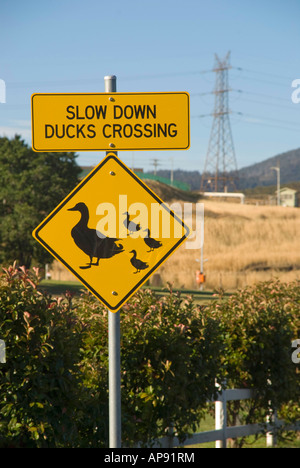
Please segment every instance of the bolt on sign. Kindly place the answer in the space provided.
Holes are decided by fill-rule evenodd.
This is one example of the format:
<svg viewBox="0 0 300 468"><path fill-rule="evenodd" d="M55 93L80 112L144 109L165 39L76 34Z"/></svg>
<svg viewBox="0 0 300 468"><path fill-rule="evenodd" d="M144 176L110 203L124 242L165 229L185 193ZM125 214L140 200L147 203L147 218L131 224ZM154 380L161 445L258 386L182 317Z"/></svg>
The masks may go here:
<svg viewBox="0 0 300 468"><path fill-rule="evenodd" d="M188 149L190 145L190 111L189 94L185 92L158 92L156 93L112 93L54 94L42 93L33 94L31 99L32 115L32 146L35 151L65 151L154 150L173 150Z"/></svg>
<svg viewBox="0 0 300 468"><path fill-rule="evenodd" d="M122 162L111 152L104 158L33 232L33 236L58 260L66 267L110 310L116 312L134 293L188 237L190 231L183 221Z"/></svg>

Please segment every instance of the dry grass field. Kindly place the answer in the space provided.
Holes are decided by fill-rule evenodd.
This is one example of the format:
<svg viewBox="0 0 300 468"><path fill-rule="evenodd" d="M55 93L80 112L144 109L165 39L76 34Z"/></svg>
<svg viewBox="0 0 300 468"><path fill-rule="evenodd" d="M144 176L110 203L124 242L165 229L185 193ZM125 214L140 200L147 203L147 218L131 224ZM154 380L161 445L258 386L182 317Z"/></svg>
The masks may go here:
<svg viewBox="0 0 300 468"><path fill-rule="evenodd" d="M278 278L283 281L291 281L295 279L300 279L300 208L294 208L271 206L259 206L222 201L202 200L204 204L204 246L203 253L205 261L204 268L206 279L203 290L213 290L221 287L228 291L273 278ZM188 240L165 262L151 279L149 283L165 285L169 281L177 288L196 289L200 288L196 282L196 271L200 266L200 249L187 249ZM70 280L75 278L64 267L54 262L51 272L52 279L61 280ZM193 230L196 226L196 203L185 199L193 214L184 216L184 220ZM172 208L174 202L180 203L183 207L183 201L174 200L171 193L158 193L158 187L152 187Z"/></svg>
<svg viewBox="0 0 300 468"><path fill-rule="evenodd" d="M300 279L300 209L274 206L241 205L236 203L209 201L204 201L204 260L204 272L206 276L206 281L204 288L209 290L222 287L226 290L232 290L261 281L277 278L283 281L291 281L295 279ZM183 245L178 250L159 270L163 283L170 280L177 287L196 288L195 272L199 267L200 250L189 250ZM191 219L186 218L185 222L191 226ZM193 230L195 227L195 216L193 216Z"/></svg>

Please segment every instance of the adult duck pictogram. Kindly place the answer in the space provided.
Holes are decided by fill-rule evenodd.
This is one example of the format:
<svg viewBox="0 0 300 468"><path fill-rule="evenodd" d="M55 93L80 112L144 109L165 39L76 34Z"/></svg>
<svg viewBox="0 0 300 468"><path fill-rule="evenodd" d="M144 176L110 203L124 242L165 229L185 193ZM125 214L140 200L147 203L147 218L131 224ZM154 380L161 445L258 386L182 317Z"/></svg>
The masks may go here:
<svg viewBox="0 0 300 468"><path fill-rule="evenodd" d="M130 221L130 214L127 212L126 212L122 214L127 216L123 223L127 230L129 231L129 235L132 233L134 233L141 230L141 227L139 223L138 224L133 222L134 221Z"/></svg>
<svg viewBox="0 0 300 468"><path fill-rule="evenodd" d="M149 252L154 251L154 249L156 249L162 246L162 242L159 241L155 239L150 237L150 229L146 229L143 231L148 233L147 234L144 238L144 241L149 248L150 246L150 250L146 252Z"/></svg>
<svg viewBox="0 0 300 468"><path fill-rule="evenodd" d="M136 268L136 271L133 273L139 273L140 271L141 270L149 268L149 265L141 260L137 258L136 250L133 250L129 252L134 254L130 261L132 265Z"/></svg>
<svg viewBox="0 0 300 468"><path fill-rule="evenodd" d="M72 208L68 209L68 211L78 211L81 213L81 217L79 221L72 229L71 234L74 241L78 248L82 250L90 259L90 262L85 266L80 266L81 269L87 269L92 267L90 266L99 266L99 259L105 259L113 257L115 255L124 251L122 244L116 242L120 239L114 238L110 238L105 236L95 229L88 228L89 216L89 211L87 206L83 202L79 202ZM95 263L93 263L93 258L97 259Z"/></svg>

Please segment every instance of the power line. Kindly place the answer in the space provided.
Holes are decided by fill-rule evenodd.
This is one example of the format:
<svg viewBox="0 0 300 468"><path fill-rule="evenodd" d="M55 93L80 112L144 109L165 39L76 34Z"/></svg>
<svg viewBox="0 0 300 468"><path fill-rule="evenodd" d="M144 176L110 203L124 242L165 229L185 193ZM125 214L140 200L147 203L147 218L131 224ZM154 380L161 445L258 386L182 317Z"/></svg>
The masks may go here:
<svg viewBox="0 0 300 468"><path fill-rule="evenodd" d="M274 119L266 119L266 121L260 120L265 118L263 117L259 117L251 114L239 113L238 114L242 117L247 117L254 120L240 119L245 123L256 124L256 125L273 127L292 131L296 131L299 134L300 124L290 123L291 125L295 125L295 127L285 126L286 122L284 120L280 120ZM269 120L272 122L270 123L269 124Z"/></svg>
<svg viewBox="0 0 300 468"><path fill-rule="evenodd" d="M33 82L11 82L9 81L5 83L10 87L17 87L46 86L58 85L87 84L99 83L103 78L96 77L94 78L84 78L60 80L43 81ZM155 74L133 75L121 76L120 79L124 81L139 80L147 79L168 78L177 76L198 75L203 75L217 71L213 68L214 69L200 70L191 70L183 72L171 72ZM293 80L293 78L268 72L253 70L246 68L231 66L230 64L229 68L233 70L261 75L268 76L282 80L289 81ZM244 77L240 75L241 78L258 80L261 81L259 78L250 78ZM272 83L279 84L269 80L268 81L262 80L268 83Z"/></svg>
<svg viewBox="0 0 300 468"><path fill-rule="evenodd" d="M245 117L253 118L254 119L259 120L259 122L247 122L250 123L258 123L261 125L272 125L272 123L276 123L281 124L276 126L277 128L281 125L284 124L284 125L288 124L296 127L294 129L299 132L300 127L300 123L287 121L285 120L278 119L274 119L267 117L239 112L229 111L228 113L233 115L237 115ZM191 118L203 118L208 116L212 116L215 115L211 113L209 114L204 114L196 116L191 116ZM285 126L284 128L293 130L293 128ZM268 123L268 121L271 121L271 124ZM264 119L264 122L261 120L260 119Z"/></svg>
<svg viewBox="0 0 300 468"><path fill-rule="evenodd" d="M233 76L233 78L239 78L239 79L255 81L263 83L270 84L281 87L286 87L286 83L280 83L269 80L259 79L261 78L255 78L247 76L243 76L242 75L238 76Z"/></svg>
<svg viewBox="0 0 300 468"><path fill-rule="evenodd" d="M151 160L153 164L154 168L154 174L155 176L157 172L157 168L160 164L159 160L156 158L155 158Z"/></svg>
<svg viewBox="0 0 300 468"><path fill-rule="evenodd" d="M81 79L52 80L50 81L28 82L6 82L7 86L14 88L18 88L36 86L54 86L59 85L63 86L67 85L90 84L96 83L99 84L103 78L83 78ZM175 76L198 75L205 74L213 72L213 70L194 70L196 71L177 72L173 72L157 74L141 75L120 76L120 80L125 81L131 81L147 79L167 78Z"/></svg>
<svg viewBox="0 0 300 468"><path fill-rule="evenodd" d="M256 74L270 76L273 78L278 78L284 80L293 80L293 78L281 75L278 75L273 73L260 71L248 69L246 68L238 67L237 69L241 71L247 71L245 72Z"/></svg>
<svg viewBox="0 0 300 468"><path fill-rule="evenodd" d="M294 105L292 108L292 106L280 104L272 102L264 102L257 100L249 99L242 97L242 100L248 102L265 106L269 106L287 109L298 112L300 111L300 108Z"/></svg>
<svg viewBox="0 0 300 468"><path fill-rule="evenodd" d="M261 97L267 99L275 99L276 101L280 100L286 102L286 98L283 98L278 96L270 95L263 93L258 93L246 90L235 88L230 88L230 91L242 94L247 94ZM213 95L214 93L214 91L208 91L210 92L194 93L190 93L191 96L200 96L200 97L208 95Z"/></svg>

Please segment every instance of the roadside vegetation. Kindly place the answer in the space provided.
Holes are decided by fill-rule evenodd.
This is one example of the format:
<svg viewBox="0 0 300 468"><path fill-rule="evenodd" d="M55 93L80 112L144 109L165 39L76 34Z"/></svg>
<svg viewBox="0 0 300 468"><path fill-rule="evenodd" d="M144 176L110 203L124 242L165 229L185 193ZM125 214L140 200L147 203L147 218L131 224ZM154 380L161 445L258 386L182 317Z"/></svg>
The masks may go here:
<svg viewBox="0 0 300 468"><path fill-rule="evenodd" d="M194 432L208 414L207 400L216 393L215 380L227 387L257 388L257 398L250 402L240 402L246 406L229 407L228 414L231 425L238 419L242 423L262 422L276 410L279 416L289 423L299 418L299 369L291 359L291 341L299 335L299 283L266 282L251 288L247 288L227 298L217 295L208 304L196 305L192 297L181 297L180 292L173 292L171 287L168 295L158 297L151 290L141 290L121 309L122 429L123 446L150 445L152 441L164 436L172 425L175 434L182 442L187 434ZM86 290L79 297L68 291L58 297L39 290L38 269L28 270L13 265L3 270L0 277L0 338L5 341L7 352L6 363L0 366L0 447L108 447L108 349L107 310ZM242 447L246 441L240 440L236 445Z"/></svg>

